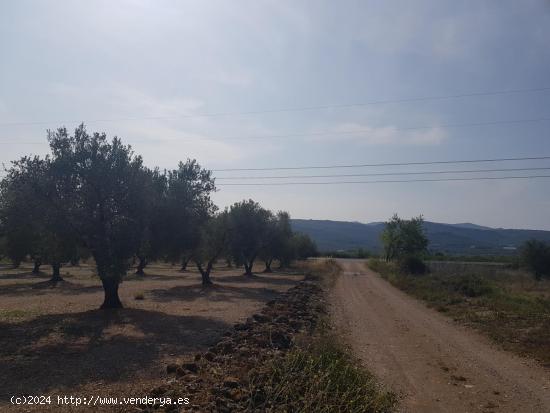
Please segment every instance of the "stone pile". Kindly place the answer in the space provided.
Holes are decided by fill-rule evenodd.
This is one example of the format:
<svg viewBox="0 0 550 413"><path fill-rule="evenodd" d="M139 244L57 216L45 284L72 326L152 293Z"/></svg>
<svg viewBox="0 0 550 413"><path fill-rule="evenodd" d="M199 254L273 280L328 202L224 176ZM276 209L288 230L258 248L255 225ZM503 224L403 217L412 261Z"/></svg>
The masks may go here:
<svg viewBox="0 0 550 413"><path fill-rule="evenodd" d="M322 290L315 281L305 280L279 296L276 300L268 302L261 312L250 317L243 323L235 324L232 330L225 333L220 341L203 353L196 354L193 360L166 366L169 377L164 384L151 391L150 397L188 397L191 403L186 406L159 406L142 408L143 411L166 411L233 412L246 411L249 404L250 390L250 377L256 377L259 370L269 368L270 362L280 357L295 345L296 341L312 333L324 308Z"/></svg>

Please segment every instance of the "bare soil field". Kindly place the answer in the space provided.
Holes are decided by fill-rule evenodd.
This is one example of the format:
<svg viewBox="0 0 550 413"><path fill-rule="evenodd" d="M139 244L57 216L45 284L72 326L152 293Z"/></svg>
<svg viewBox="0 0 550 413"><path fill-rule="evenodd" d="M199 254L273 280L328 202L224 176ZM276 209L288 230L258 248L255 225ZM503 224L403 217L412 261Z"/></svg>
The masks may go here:
<svg viewBox="0 0 550 413"><path fill-rule="evenodd" d="M331 298L333 322L346 338L357 355L372 372L387 386L401 395L400 409L405 412L550 412L550 372L533 361L501 350L485 336L469 328L460 325L396 288L373 271L367 268L364 260L337 260L344 271L337 281Z"/></svg>
<svg viewBox="0 0 550 413"><path fill-rule="evenodd" d="M99 279L93 275L93 268L87 265L62 268L62 275L65 280L54 287L48 283L49 275L33 276L29 265L14 269L0 268L0 410L7 409L11 395L98 395L125 397L143 397L162 378L166 376L166 364L173 362L181 362L197 352L205 350L214 343L236 322L243 321L280 293L289 289L303 279L302 274L288 273L259 274L252 277L244 277L241 270L216 267L212 276L214 286L204 289L200 282L200 275L192 268L187 272L178 272L178 267L156 263L146 268L146 276L129 275L120 287L120 296L125 308L121 310L97 310L104 296ZM55 404L32 411L78 411L78 408L61 408ZM26 407L12 408L8 411L31 411ZM114 411L112 407L103 411Z"/></svg>

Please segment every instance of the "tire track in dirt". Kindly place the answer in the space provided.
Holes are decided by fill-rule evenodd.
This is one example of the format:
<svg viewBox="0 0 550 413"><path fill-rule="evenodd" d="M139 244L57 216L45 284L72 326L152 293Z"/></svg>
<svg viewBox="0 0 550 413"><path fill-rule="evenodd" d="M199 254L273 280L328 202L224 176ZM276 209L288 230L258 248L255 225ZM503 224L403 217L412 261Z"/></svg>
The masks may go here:
<svg viewBox="0 0 550 413"><path fill-rule="evenodd" d="M534 362L497 349L487 338L456 323L395 288L366 266L363 260L338 260L342 272L333 290L331 298L332 317L334 324L345 336L359 358L388 387L402 396L401 412L550 412L550 372L539 366Z"/></svg>

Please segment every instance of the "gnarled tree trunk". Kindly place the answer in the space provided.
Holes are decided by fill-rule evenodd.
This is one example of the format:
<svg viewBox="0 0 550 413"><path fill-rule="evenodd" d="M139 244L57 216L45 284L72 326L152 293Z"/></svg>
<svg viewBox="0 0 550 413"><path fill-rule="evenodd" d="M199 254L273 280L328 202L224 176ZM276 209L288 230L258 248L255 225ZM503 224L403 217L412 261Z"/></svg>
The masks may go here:
<svg viewBox="0 0 550 413"><path fill-rule="evenodd" d="M40 272L40 267L42 263L41 262L39 259L36 259L34 262L34 266L32 272L33 275L38 275Z"/></svg>
<svg viewBox="0 0 550 413"><path fill-rule="evenodd" d="M263 272L266 273L272 273L271 265L273 260L271 257L271 259L265 260L265 268Z"/></svg>
<svg viewBox="0 0 550 413"><path fill-rule="evenodd" d="M249 262L245 262L244 265L245 271L243 275L247 276L251 276L253 275L252 270L253 265L253 261Z"/></svg>
<svg viewBox="0 0 550 413"><path fill-rule="evenodd" d="M144 269L148 263L146 258L144 257L138 257L139 261L135 274L138 275L144 275Z"/></svg>
<svg viewBox="0 0 550 413"><path fill-rule="evenodd" d="M210 274L212 269L213 264L212 262L208 262L206 269L202 266L202 264L197 262L197 268L198 268L202 278L202 285L205 286L209 286L213 284L210 278Z"/></svg>
<svg viewBox="0 0 550 413"><path fill-rule="evenodd" d="M104 291L104 301L100 308L102 309L106 309L123 308L122 304L119 298L118 291L120 281L118 279L109 277L110 278L102 277L102 283Z"/></svg>
<svg viewBox="0 0 550 413"><path fill-rule="evenodd" d="M185 272L187 271L187 267L190 260L190 257L186 257L182 258L181 266L180 270L181 272Z"/></svg>
<svg viewBox="0 0 550 413"><path fill-rule="evenodd" d="M50 280L51 282L56 283L60 281L63 281L63 279L60 274L61 263L53 263L51 264L52 270L52 277Z"/></svg>

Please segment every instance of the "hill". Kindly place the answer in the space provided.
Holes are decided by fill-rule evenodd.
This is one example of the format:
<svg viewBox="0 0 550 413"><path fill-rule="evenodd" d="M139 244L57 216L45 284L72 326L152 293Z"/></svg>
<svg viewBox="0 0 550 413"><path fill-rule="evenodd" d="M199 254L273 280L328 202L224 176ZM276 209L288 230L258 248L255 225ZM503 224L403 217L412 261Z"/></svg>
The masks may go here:
<svg viewBox="0 0 550 413"><path fill-rule="evenodd" d="M429 247L432 251L439 251L452 254L480 255L487 254L511 254L526 240L534 238L550 242L550 231L546 231L493 228L466 223L458 224L449 224L430 222L425 222L425 229L430 242ZM384 227L384 223L377 222L364 224L365 223L339 221L292 219L292 230L310 235L316 242L320 250L347 250L359 248L365 248L372 251L381 251L380 234Z"/></svg>

